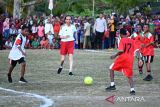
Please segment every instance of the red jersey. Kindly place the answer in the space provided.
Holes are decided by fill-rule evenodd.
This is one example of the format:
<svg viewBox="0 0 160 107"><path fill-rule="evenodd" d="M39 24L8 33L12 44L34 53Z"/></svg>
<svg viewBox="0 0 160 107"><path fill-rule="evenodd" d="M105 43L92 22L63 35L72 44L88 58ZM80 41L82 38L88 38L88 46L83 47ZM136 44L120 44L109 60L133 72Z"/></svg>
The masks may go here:
<svg viewBox="0 0 160 107"><path fill-rule="evenodd" d="M143 44L144 39L143 36L143 32L139 33L133 33L131 36L134 41L134 48L135 50L140 49L142 44Z"/></svg>
<svg viewBox="0 0 160 107"><path fill-rule="evenodd" d="M154 56L154 49L153 45L151 45L142 49L143 51L142 52L143 56ZM154 38L152 34L149 32L146 34L144 34L144 45L146 45L150 43L153 43L154 42Z"/></svg>
<svg viewBox="0 0 160 107"><path fill-rule="evenodd" d="M123 72L124 75L128 77L132 77L133 73L133 72L132 68L133 69L134 53L134 41L132 39L128 38L122 38L120 41L120 43L118 49L118 50L123 51L123 53L117 57L115 61L114 60L114 64L112 68L110 69L115 70L121 72Z"/></svg>

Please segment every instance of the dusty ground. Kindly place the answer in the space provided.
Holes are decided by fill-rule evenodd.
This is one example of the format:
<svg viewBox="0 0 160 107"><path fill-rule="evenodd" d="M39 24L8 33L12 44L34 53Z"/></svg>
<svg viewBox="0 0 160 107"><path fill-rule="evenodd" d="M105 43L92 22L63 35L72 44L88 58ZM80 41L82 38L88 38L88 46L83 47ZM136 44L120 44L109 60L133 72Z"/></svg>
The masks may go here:
<svg viewBox="0 0 160 107"><path fill-rule="evenodd" d="M130 96L129 91L130 89L126 78L120 73L115 72L115 82L117 86L117 90L113 92L106 92L105 87L110 84L109 77L108 68L113 61L109 59L109 56L115 52L115 50L109 51L105 50L101 51L93 51L75 50L74 59L74 68L73 72L76 76L69 76L68 73L69 66L68 61L68 56L65 63L63 72L59 75L55 74L59 65L59 60L60 58L58 50L51 50L53 51L45 50L27 50L27 66L26 70L27 72L25 76L29 83L25 84L18 84L19 76L19 64L15 69L13 73L13 83L8 83L6 76L8 69L9 64L7 59L9 51L5 50L0 52L0 87L11 89L24 92L35 93L44 96L53 100L54 102L54 107L133 107L137 106L142 107L159 107L160 97L160 72L159 74L160 68L160 50L156 49L156 55L154 61L152 65L152 74L154 78L152 82L146 82L142 80L145 76L145 72L143 75L139 75L137 70L136 59L134 66L134 79L135 83L136 95L134 96ZM40 106L43 102L39 99L28 96L13 93L0 90L0 107L36 107ZM90 86L86 86L82 83L85 76L90 76L94 79L94 83ZM128 98L126 97L133 98L143 98L142 101L130 101L118 100L118 98ZM114 104L107 101L105 99L113 95L114 95ZM144 67L143 71L146 71L145 66Z"/></svg>

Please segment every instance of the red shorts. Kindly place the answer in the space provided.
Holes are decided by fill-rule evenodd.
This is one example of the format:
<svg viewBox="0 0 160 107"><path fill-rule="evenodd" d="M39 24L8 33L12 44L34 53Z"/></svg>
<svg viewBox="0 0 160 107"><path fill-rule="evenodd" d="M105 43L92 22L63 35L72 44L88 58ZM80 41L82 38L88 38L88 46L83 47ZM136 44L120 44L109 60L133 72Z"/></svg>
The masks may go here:
<svg viewBox="0 0 160 107"><path fill-rule="evenodd" d="M66 42L61 42L60 54L63 55L69 54L73 54L74 48L74 41L70 41Z"/></svg>
<svg viewBox="0 0 160 107"><path fill-rule="evenodd" d="M121 72L127 77L132 77L133 75L133 61L129 60L125 58L121 58L123 57L120 58L120 57L116 59L115 61L110 67L111 70Z"/></svg>

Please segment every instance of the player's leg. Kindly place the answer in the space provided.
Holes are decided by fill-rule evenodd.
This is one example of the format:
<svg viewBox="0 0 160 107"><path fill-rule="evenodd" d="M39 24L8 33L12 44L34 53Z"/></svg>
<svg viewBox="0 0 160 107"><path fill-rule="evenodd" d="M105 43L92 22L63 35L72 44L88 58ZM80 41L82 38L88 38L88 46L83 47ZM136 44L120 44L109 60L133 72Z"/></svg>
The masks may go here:
<svg viewBox="0 0 160 107"><path fill-rule="evenodd" d="M69 67L70 65L69 70L69 75L73 75L72 71L73 65L73 54L69 54Z"/></svg>
<svg viewBox="0 0 160 107"><path fill-rule="evenodd" d="M20 77L21 75L19 82L22 83L27 83L27 82L24 78L24 76L26 71L25 67L26 69L26 63L24 59L25 58L21 58L19 61L20 67L20 73L21 71Z"/></svg>
<svg viewBox="0 0 160 107"><path fill-rule="evenodd" d="M138 61L138 65L139 73L142 74L143 74L143 68L144 62L143 57L139 50L137 51Z"/></svg>
<svg viewBox="0 0 160 107"><path fill-rule="evenodd" d="M112 68L114 64L115 63L111 64L110 69L109 67L110 75L110 80L111 82L109 87L106 87L106 91L115 90L116 90L115 84L114 81L114 70L113 72Z"/></svg>
<svg viewBox="0 0 160 107"><path fill-rule="evenodd" d="M65 55L61 55L60 66L58 69L57 74L60 74L63 68L63 66L65 59Z"/></svg>
<svg viewBox="0 0 160 107"><path fill-rule="evenodd" d="M68 47L69 61L69 67L70 65L69 71L69 75L73 75L72 71L73 65L73 57L74 45L74 41L70 41L72 42L69 42Z"/></svg>
<svg viewBox="0 0 160 107"><path fill-rule="evenodd" d="M63 68L64 60L65 62L65 57L67 53L67 43L65 42L61 42L60 55L61 53L60 66L58 69L57 74L60 74Z"/></svg>
<svg viewBox="0 0 160 107"><path fill-rule="evenodd" d="M135 95L134 83L132 77L128 77L128 81L130 85L131 89L130 88L130 93L131 95Z"/></svg>
<svg viewBox="0 0 160 107"><path fill-rule="evenodd" d="M17 61L11 60L10 61L10 65L8 75L7 73L8 78L8 82L11 83L12 83L12 75L11 77L12 73L12 72L17 63Z"/></svg>
<svg viewBox="0 0 160 107"><path fill-rule="evenodd" d="M153 62L153 56L145 56L146 64L147 71L147 75L143 80L147 81L151 81L153 78L151 74L151 62Z"/></svg>

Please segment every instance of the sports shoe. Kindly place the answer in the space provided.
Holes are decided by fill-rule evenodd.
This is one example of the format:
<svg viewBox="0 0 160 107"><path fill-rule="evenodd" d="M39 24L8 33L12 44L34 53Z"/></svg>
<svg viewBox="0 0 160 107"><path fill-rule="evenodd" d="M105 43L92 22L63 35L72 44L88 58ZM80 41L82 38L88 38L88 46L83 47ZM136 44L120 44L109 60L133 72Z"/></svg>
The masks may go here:
<svg viewBox="0 0 160 107"><path fill-rule="evenodd" d="M154 78L150 75L148 75L142 80L146 81L150 81Z"/></svg>
<svg viewBox="0 0 160 107"><path fill-rule="evenodd" d="M12 83L12 78L10 74L7 74L8 78L8 82L11 83Z"/></svg>
<svg viewBox="0 0 160 107"><path fill-rule="evenodd" d="M131 95L135 95L135 91L133 90L131 91L130 92Z"/></svg>
<svg viewBox="0 0 160 107"><path fill-rule="evenodd" d="M114 86L110 86L105 88L106 91L116 90L115 84Z"/></svg>
<svg viewBox="0 0 160 107"><path fill-rule="evenodd" d="M21 77L19 81L19 83L27 83L27 81L23 78L25 77Z"/></svg>
<svg viewBox="0 0 160 107"><path fill-rule="evenodd" d="M57 72L57 74L60 74L63 68L59 68Z"/></svg>
<svg viewBox="0 0 160 107"><path fill-rule="evenodd" d="M69 72L69 75L75 75L71 72Z"/></svg>

